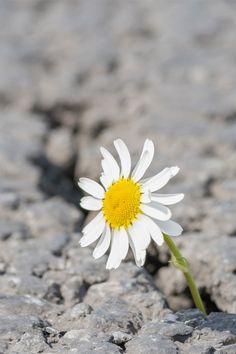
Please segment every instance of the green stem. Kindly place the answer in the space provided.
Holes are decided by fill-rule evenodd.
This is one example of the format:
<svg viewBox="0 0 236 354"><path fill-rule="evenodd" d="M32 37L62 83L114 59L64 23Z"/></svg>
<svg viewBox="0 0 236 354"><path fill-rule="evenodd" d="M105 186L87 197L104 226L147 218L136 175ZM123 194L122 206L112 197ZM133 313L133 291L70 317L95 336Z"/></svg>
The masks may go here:
<svg viewBox="0 0 236 354"><path fill-rule="evenodd" d="M204 306L199 292L189 268L187 260L183 257L181 253L173 241L171 237L165 234L164 237L166 243L171 253L172 257L172 261L175 266L176 267L182 271L185 277L192 295L195 304L198 309L206 315L206 311Z"/></svg>

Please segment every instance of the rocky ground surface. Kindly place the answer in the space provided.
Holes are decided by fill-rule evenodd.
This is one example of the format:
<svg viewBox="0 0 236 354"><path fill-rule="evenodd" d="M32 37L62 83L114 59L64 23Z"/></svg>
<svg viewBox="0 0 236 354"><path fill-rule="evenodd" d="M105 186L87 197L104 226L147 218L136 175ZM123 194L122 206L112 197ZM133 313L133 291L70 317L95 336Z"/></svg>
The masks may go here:
<svg viewBox="0 0 236 354"><path fill-rule="evenodd" d="M236 2L228 0L184 0L180 1L148 0L121 1L111 0L11 0L0 2L0 295L0 353L100 353L231 354L236 353L236 201L236 69L235 62ZM181 174L166 187L167 192L185 192L185 201L173 209L175 218L186 230L177 242L188 259L201 291L209 314L206 319L195 309L181 273L170 266L167 248L150 247L145 267L138 270L130 257L115 271L105 271L106 256L96 262L91 256L91 249L81 249L78 244L81 228L87 216L78 207L80 193L75 183L79 176L99 177L100 169L99 145L104 145L112 149L112 140L117 137L123 137L136 159L146 136L154 139L157 150L151 173L173 164L181 166Z"/></svg>

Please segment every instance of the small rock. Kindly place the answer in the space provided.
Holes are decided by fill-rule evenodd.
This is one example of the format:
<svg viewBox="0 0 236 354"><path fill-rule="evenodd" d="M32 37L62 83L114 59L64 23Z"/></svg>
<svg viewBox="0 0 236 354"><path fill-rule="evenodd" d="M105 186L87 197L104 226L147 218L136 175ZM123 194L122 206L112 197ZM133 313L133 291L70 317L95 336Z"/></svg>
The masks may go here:
<svg viewBox="0 0 236 354"><path fill-rule="evenodd" d="M58 334L58 332L55 328L47 326L45 329L45 333L46 332L49 334Z"/></svg>
<svg viewBox="0 0 236 354"><path fill-rule="evenodd" d="M73 144L73 138L71 133L69 129L63 128L59 128L54 130L53 130L49 137L46 148L46 154L48 159L54 164L60 167L65 169L71 166L72 162L74 161L75 155L75 150Z"/></svg>
<svg viewBox="0 0 236 354"><path fill-rule="evenodd" d="M92 312L90 316L87 317L87 324L88 328L98 328L105 332L112 330L118 331L116 330L122 329L126 331L131 334L137 333L137 332L141 327L143 323L143 318L142 314L139 309L132 305L125 302L125 301L118 298L110 298L109 300L105 301L103 305L99 308Z"/></svg>
<svg viewBox="0 0 236 354"><path fill-rule="evenodd" d="M127 343L125 347L126 347L126 353L129 354L144 354L148 353L153 354L177 354L178 352L178 348L170 339L163 337L157 333L156 334L144 335L139 335Z"/></svg>
<svg viewBox="0 0 236 354"><path fill-rule="evenodd" d="M64 335L64 339L71 339L69 340L74 339L80 338L81 331L79 330L74 330L76 329L72 330L71 330L65 333L67 334Z"/></svg>
<svg viewBox="0 0 236 354"><path fill-rule="evenodd" d="M215 354L235 354L236 352L236 344L231 344L216 350L214 353Z"/></svg>
<svg viewBox="0 0 236 354"><path fill-rule="evenodd" d="M73 275L67 278L61 287L61 292L66 304L70 306L82 301L87 290L87 287L84 281L80 275L76 276L77 275Z"/></svg>
<svg viewBox="0 0 236 354"><path fill-rule="evenodd" d="M197 309L189 309L187 310L179 311L174 314L176 315L174 315L177 320L181 321L190 326L195 327L203 323L204 323L205 317L205 316L202 312Z"/></svg>
<svg viewBox="0 0 236 354"><path fill-rule="evenodd" d="M85 303L80 303L76 305L71 309L70 315L72 319L77 319L83 317L85 317L92 312L92 307Z"/></svg>
<svg viewBox="0 0 236 354"><path fill-rule="evenodd" d="M75 223L79 221L82 216L77 209L60 198L52 198L46 201L35 203L30 208L26 207L21 209L21 215L26 221L34 235L42 238L42 236L50 232L55 235L57 233L61 234L73 231Z"/></svg>
<svg viewBox="0 0 236 354"><path fill-rule="evenodd" d="M50 238L49 236L47 237L48 243L48 248L52 253L54 255L58 257L61 256L63 248L68 244L70 240L70 236L67 234L52 234L52 235Z"/></svg>
<svg viewBox="0 0 236 354"><path fill-rule="evenodd" d="M208 327L215 331L221 331L219 332L228 331L236 336L236 314L232 314L219 312L212 312L207 318L205 322L202 322L202 323L199 328Z"/></svg>
<svg viewBox="0 0 236 354"><path fill-rule="evenodd" d="M35 316L29 315L24 315L20 314L22 315L16 315L0 316L0 334L12 332L23 333L31 329L36 328L43 328L49 326L49 322L41 320L40 318Z"/></svg>
<svg viewBox="0 0 236 354"><path fill-rule="evenodd" d="M56 283L52 283L48 288L48 289L44 297L47 300L56 304L58 304L62 303L63 299L61 292L61 288L60 284Z"/></svg>
<svg viewBox="0 0 236 354"><path fill-rule="evenodd" d="M48 302L45 300L40 299L36 297L28 295L0 295L0 315L4 316L11 315L22 315L20 314L28 315L35 314L33 315L41 316L48 312L52 312L52 305Z"/></svg>
<svg viewBox="0 0 236 354"><path fill-rule="evenodd" d="M48 344L45 341L45 339L41 331L37 333L32 333L32 330L31 333L25 333L21 336L20 340L11 346L11 353L41 353L47 351L49 348Z"/></svg>
<svg viewBox="0 0 236 354"><path fill-rule="evenodd" d="M120 345L125 343L132 339L132 335L129 334L121 331L115 331L117 332L113 332L111 338L111 342L113 342L115 344Z"/></svg>
<svg viewBox="0 0 236 354"><path fill-rule="evenodd" d="M3 275L5 272L7 267L6 263L2 262L0 262L0 275Z"/></svg>
<svg viewBox="0 0 236 354"><path fill-rule="evenodd" d="M103 335L98 335L97 331L92 333L90 330L78 329L72 329L65 334L61 339L58 346L56 344L56 348L58 347L59 351L61 347L65 349L66 347L72 353L81 353L92 354L95 352L99 354L109 354L113 353L116 354L120 354L124 351L118 346L114 344L109 342L107 338Z"/></svg>
<svg viewBox="0 0 236 354"><path fill-rule="evenodd" d="M158 333L162 336L172 339L174 341L185 342L186 339L192 334L193 330L192 326L188 326L181 322L180 322L171 323L167 321L167 322L163 321L154 321L146 323L142 328L140 333L147 335L150 335Z"/></svg>
<svg viewBox="0 0 236 354"><path fill-rule="evenodd" d="M3 192L5 193L0 193L0 204L1 208L5 208L14 209L18 207L20 200L19 196L15 193L11 192Z"/></svg>
<svg viewBox="0 0 236 354"><path fill-rule="evenodd" d="M22 238L27 238L29 234L29 231L26 225L20 222L15 221L11 220L0 220L0 240L5 240L11 236L13 235L17 235Z"/></svg>
<svg viewBox="0 0 236 354"><path fill-rule="evenodd" d="M41 263L39 263L33 266L32 270L32 274L37 277L40 278L42 278L45 273L48 269L48 264L45 262Z"/></svg>
<svg viewBox="0 0 236 354"><path fill-rule="evenodd" d="M8 346L8 340L0 340L0 353L2 354L6 353Z"/></svg>

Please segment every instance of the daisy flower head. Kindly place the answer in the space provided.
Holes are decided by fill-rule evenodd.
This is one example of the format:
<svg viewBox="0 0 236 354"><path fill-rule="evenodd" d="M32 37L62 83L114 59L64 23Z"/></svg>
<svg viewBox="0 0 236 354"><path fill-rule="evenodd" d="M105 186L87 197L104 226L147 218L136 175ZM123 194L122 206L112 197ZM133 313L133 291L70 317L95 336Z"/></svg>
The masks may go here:
<svg viewBox="0 0 236 354"><path fill-rule="evenodd" d="M100 178L100 184L88 178L80 178L78 184L81 189L91 195L81 198L80 206L85 209L91 211L98 211L98 214L83 228L82 232L83 236L80 240L80 245L84 247L98 241L93 253L94 258L96 259L104 255L110 247L110 251L106 266L107 269L116 269L125 258L130 245L133 252L137 266L143 266L146 256L146 250L152 240L160 247L164 241L163 233L172 236L179 236L182 232L182 227L171 219L171 212L168 206L183 200L184 194L160 194L156 192L167 184L169 180L179 172L179 168L175 166L166 168L152 177L143 179L144 174L152 162L154 154L154 145L152 141L147 138L144 143L141 155L135 167L131 171L131 159L129 151L126 145L120 138L113 142L119 156L120 162L120 166L110 152L103 147L100 148L103 159L101 163L103 171Z"/></svg>

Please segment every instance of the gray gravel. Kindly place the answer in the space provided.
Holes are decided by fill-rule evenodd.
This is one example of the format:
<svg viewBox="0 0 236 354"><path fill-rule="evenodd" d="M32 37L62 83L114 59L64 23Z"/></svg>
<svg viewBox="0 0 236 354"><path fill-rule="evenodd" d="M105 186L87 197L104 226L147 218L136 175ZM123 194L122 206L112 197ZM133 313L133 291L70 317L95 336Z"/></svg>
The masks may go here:
<svg viewBox="0 0 236 354"><path fill-rule="evenodd" d="M236 354L236 201L235 197L236 187L236 71L235 60L236 2L227 0L135 1L96 0L50 1L11 0L0 2L0 279L0 353L8 354L29 353L125 353ZM135 160L146 136L154 140L157 150L151 173L173 164L181 167L181 173L167 187L168 192L183 192L187 195L182 203L174 208L175 219L184 226L184 235L176 240L190 264L198 283L209 314L206 318L192 308L193 304L182 274L171 266L166 248L149 247L145 268L137 269L130 254L118 270L109 272L105 268L106 256L96 262L92 257L92 248L79 248L80 231L87 217L78 207L80 194L75 181L81 176L97 178L100 172L99 146L104 145L112 149L112 141L120 136L127 142Z"/></svg>

